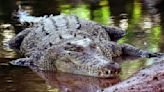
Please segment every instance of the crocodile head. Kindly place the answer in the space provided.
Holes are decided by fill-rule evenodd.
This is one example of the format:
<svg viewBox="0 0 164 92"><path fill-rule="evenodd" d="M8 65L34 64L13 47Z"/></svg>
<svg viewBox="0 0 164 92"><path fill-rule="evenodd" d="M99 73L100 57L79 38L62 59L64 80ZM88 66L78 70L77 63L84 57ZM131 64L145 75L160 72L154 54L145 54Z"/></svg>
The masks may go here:
<svg viewBox="0 0 164 92"><path fill-rule="evenodd" d="M102 51L101 50L91 39L87 38L86 39L74 40L72 40L61 45L56 49L54 50L56 51L50 50L49 54L51 52L50 58L54 57L55 56L59 56L52 62L55 62L55 67L56 65L57 70L64 72L72 73L77 74L85 75L89 76L102 77L112 77L118 74L120 70L120 69L119 65L111 60L107 59L107 57L103 55ZM53 53L56 52L58 53Z"/></svg>

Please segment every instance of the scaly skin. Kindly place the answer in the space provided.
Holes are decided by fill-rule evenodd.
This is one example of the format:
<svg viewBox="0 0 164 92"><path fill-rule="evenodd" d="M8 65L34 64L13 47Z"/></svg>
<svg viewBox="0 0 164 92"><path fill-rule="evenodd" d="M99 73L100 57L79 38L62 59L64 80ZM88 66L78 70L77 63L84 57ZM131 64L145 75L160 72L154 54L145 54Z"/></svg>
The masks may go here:
<svg viewBox="0 0 164 92"><path fill-rule="evenodd" d="M10 47L22 53L26 58L23 58L12 61L12 64L17 65L29 66L33 65L38 67L42 70L59 70L65 72L90 76L101 77L111 77L116 75L120 71L120 67L117 63L113 62L112 58L125 54L130 55L146 57L155 56L160 55L156 53L152 53L138 49L132 46L125 44L120 44L113 42L123 36L125 32L118 28L105 26L91 21L87 21L82 19L80 19L76 16L70 15L66 15L62 14L62 15L46 17L36 17L25 15L24 16L20 15L20 23L27 22L33 22L34 26L27 28L21 32L14 38L9 42Z"/></svg>

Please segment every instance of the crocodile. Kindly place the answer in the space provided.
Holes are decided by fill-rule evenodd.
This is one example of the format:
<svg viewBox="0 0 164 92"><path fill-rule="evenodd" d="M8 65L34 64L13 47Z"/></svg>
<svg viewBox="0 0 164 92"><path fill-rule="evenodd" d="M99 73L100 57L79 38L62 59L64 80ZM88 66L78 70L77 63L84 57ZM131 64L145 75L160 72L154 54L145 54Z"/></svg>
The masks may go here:
<svg viewBox="0 0 164 92"><path fill-rule="evenodd" d="M156 53L145 51L135 47L128 44L120 44L116 41L125 35L125 31L121 30L121 29L116 27L103 25L92 21L81 19L74 15L70 15L62 14L55 16L51 15L49 16L39 17L31 16L21 11L22 12L18 12L19 21L23 24L24 23L29 23L33 24L30 27L26 28L9 41L9 46L16 51L20 52L25 57L11 61L11 64L15 65L30 66L35 66L42 70L56 70L69 73L85 75L90 76L107 78L108 77L112 77L116 75L120 72L120 68L118 64L111 59L123 55L130 55L142 57L155 57L161 55L160 53Z"/></svg>

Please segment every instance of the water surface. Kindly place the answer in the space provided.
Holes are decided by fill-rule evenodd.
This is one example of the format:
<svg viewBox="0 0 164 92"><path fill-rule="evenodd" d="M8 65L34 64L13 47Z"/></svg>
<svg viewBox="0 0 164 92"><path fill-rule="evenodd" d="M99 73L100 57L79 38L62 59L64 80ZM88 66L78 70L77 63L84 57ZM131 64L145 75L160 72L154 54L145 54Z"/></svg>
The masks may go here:
<svg viewBox="0 0 164 92"><path fill-rule="evenodd" d="M77 75L61 73L52 72L48 71L42 71L32 70L26 67L20 67L8 65L8 61L21 57L19 55L9 48L7 42L13 37L20 31L20 27L13 21L11 16L12 12L16 9L18 5L21 5L24 10L28 11L31 15L38 16L48 15L50 14L57 15L61 13L74 14L80 17L88 20L92 20L106 25L110 25L119 27L127 31L128 34L117 42L122 43L128 43L142 49L154 52L164 52L164 18L163 19L164 13L160 12L157 14L150 14L146 6L144 2L140 2L140 0L119 0L119 2L116 0L84 0L86 1L80 0L33 0L27 1L29 0L0 0L0 92L53 92L64 91L68 92L72 91L77 92L94 92L100 88L104 88L113 85L118 82L127 78L140 69L146 66L153 64L153 59L138 58L138 59L132 57L115 59L119 62L122 68L122 71L118 77L110 79L102 79Z"/></svg>

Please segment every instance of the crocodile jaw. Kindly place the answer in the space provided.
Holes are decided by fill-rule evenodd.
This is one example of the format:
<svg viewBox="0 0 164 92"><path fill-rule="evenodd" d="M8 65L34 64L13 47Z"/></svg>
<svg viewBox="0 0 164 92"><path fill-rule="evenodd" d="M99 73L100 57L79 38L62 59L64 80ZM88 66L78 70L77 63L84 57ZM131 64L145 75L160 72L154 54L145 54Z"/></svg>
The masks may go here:
<svg viewBox="0 0 164 92"><path fill-rule="evenodd" d="M55 61L55 65L57 69L58 70L64 72L70 73L83 75L90 76L105 78L117 76L120 71L120 69L118 65L114 65L113 69L112 67L113 63L111 66L111 63L108 63L104 65L88 65L80 64L76 64L69 59L65 60L67 59L62 59Z"/></svg>

